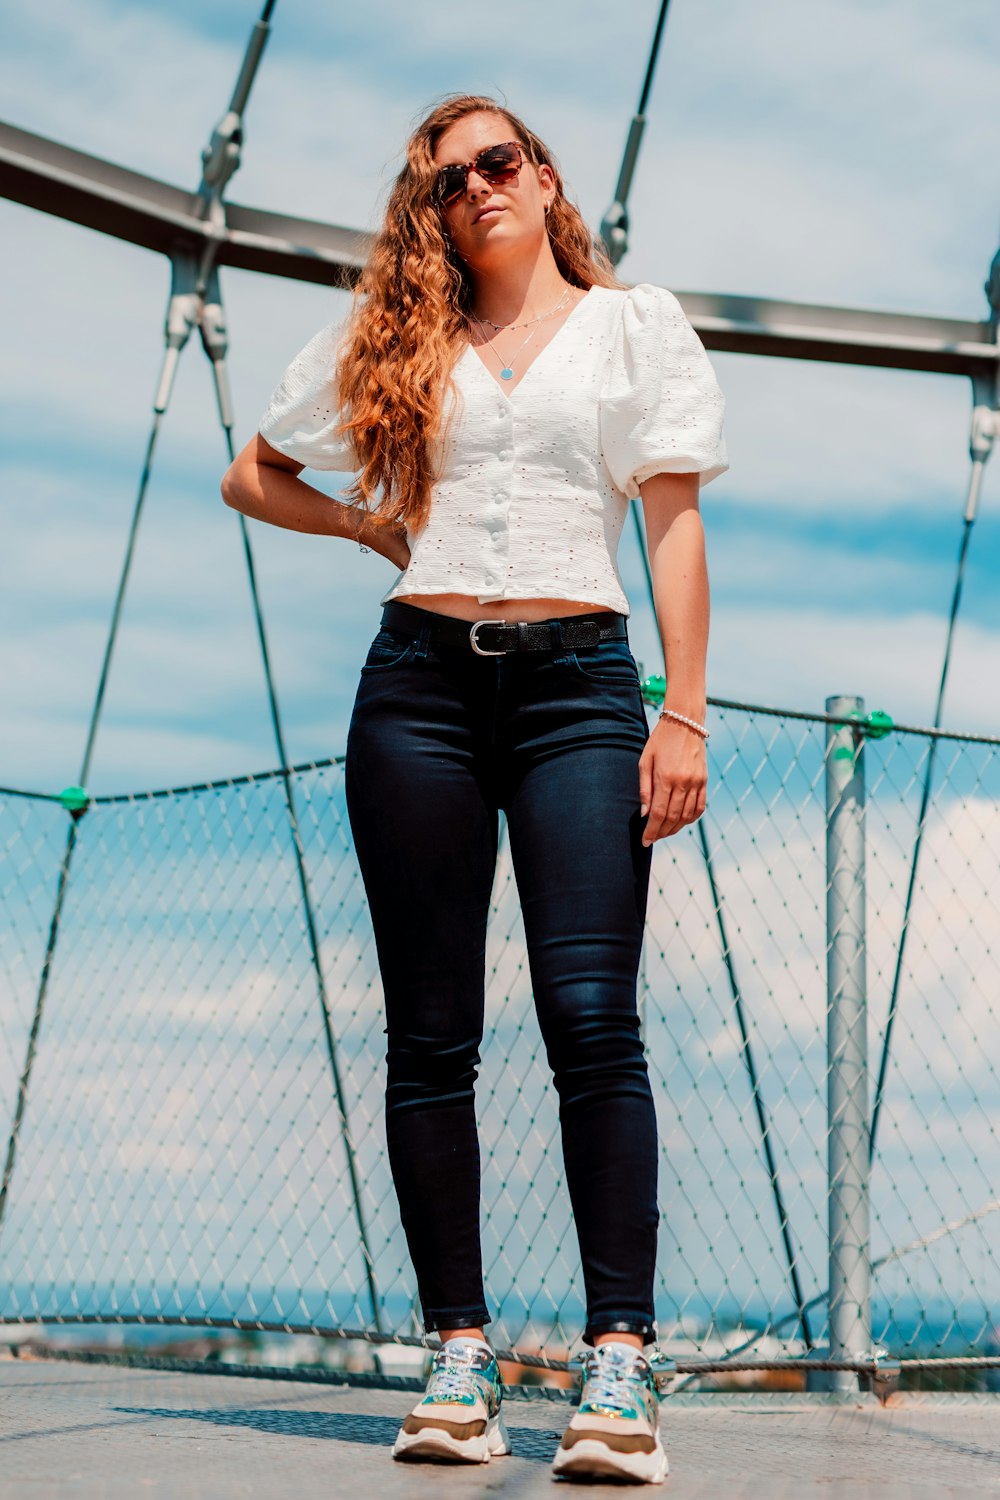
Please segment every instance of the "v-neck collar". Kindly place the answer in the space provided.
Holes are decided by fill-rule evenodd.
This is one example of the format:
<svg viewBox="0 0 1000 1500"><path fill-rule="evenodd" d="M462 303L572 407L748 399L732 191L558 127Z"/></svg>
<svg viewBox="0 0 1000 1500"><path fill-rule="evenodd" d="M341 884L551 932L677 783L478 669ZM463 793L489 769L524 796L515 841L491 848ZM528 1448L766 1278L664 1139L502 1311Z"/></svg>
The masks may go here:
<svg viewBox="0 0 1000 1500"><path fill-rule="evenodd" d="M559 340L567 326L572 323L581 309L589 304L601 288L593 284L584 296L573 307L548 343L537 353L512 390L505 389L505 382L493 376L474 346L470 343L465 348L459 362L466 359L472 359L484 375L507 401L511 402L537 366Z"/></svg>

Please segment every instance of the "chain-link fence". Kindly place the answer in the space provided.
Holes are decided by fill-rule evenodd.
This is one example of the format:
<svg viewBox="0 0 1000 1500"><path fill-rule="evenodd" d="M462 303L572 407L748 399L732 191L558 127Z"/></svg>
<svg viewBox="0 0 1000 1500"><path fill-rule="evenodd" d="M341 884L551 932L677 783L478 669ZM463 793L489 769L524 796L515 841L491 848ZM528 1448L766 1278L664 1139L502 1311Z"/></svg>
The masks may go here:
<svg viewBox="0 0 1000 1500"><path fill-rule="evenodd" d="M871 1271L871 1337L896 1353L996 1354L1000 1274L995 1168L1000 1120L1000 739L879 726L861 715L797 714L714 700L708 808L700 822L655 845L639 996L660 1127L661 1226L656 1297L661 1342L708 1353L777 1351L790 1357L829 1347L836 1234ZM344 805L341 760L164 791L95 798L84 806L25 793L3 793L0 1102L5 1164L0 1207L0 1314L5 1320L162 1319L413 1336L422 1326L386 1158L382 1113L384 1022L376 955ZM579 1258L562 1172L555 1099L534 1014L514 874L502 840L487 947L487 1032L477 1097L483 1145L483 1247L494 1343L557 1353L572 1347L584 1326ZM859 1074L848 1091L863 1129L841 1145L831 1075L844 1084L829 1010L847 995ZM864 1190L874 1110L869 1216L850 1204L833 1225L838 1171L853 1172ZM839 763L852 783L852 868L833 868L849 843L830 841L848 792L829 779ZM837 922L853 909L861 927L839 980ZM294 856L288 797L296 811L309 905Z"/></svg>

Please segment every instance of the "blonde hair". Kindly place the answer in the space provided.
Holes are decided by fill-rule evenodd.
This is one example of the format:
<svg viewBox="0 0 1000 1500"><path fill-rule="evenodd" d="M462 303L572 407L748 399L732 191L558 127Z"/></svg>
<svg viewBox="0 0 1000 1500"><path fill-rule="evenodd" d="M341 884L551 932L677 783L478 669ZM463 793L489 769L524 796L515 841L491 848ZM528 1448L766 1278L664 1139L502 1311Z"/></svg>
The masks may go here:
<svg viewBox="0 0 1000 1500"><path fill-rule="evenodd" d="M443 132L466 115L483 112L503 116L531 164L550 166L557 186L545 221L553 256L562 276L572 285L623 288L603 247L595 242L578 208L565 196L560 170L549 148L515 114L488 96L461 93L447 96L417 125L406 144L406 161L390 188L383 220L356 288L339 347L335 377L342 412L341 435L349 433L361 463L356 478L341 496L370 512L378 488L384 493L372 520L376 524L402 523L419 530L428 515L434 478L428 446L441 435L445 385L458 395L451 371L469 336L466 315L472 304L472 280L446 233L434 194L438 171L433 155Z"/></svg>

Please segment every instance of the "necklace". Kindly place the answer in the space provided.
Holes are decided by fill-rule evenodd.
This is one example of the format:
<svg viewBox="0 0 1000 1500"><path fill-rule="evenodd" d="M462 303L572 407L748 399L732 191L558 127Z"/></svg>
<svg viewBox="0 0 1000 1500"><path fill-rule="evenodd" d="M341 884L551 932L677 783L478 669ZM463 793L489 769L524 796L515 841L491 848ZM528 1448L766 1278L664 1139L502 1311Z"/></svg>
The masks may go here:
<svg viewBox="0 0 1000 1500"><path fill-rule="evenodd" d="M493 339L488 338L482 320L476 317L476 321L479 325L486 342L496 355L501 365L501 379L510 380L514 376L513 364L514 358L518 357L533 335L533 329L527 336L513 357L504 362L495 348ZM571 287L567 287L566 293L557 305L542 317L550 317L563 306L568 298ZM525 324L519 325L492 325L495 327L514 326L529 326ZM530 320L533 324L543 319Z"/></svg>
<svg viewBox="0 0 1000 1500"><path fill-rule="evenodd" d="M488 323L494 328L499 331L508 328L512 329L529 326L553 315L556 310L563 305L570 289L569 287L560 302L556 307L534 319L521 323L497 324L489 319L476 320Z"/></svg>

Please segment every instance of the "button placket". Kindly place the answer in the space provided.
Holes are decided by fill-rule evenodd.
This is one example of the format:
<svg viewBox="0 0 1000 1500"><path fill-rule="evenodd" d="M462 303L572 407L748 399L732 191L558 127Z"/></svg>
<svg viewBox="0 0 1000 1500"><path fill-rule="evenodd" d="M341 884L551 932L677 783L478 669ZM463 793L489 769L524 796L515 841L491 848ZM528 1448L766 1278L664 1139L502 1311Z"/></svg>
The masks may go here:
<svg viewBox="0 0 1000 1500"><path fill-rule="evenodd" d="M498 508L508 505L510 500L510 463L513 456L512 411L505 400L498 409L504 431L495 454L499 463L505 466L504 483L498 482L493 494L493 505ZM507 557L507 546L506 521L499 509L486 520L489 527L490 558L485 579L487 585L494 586L501 575L506 573Z"/></svg>

